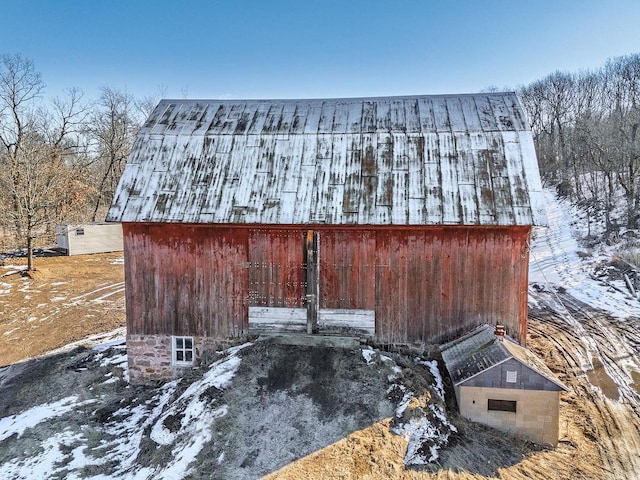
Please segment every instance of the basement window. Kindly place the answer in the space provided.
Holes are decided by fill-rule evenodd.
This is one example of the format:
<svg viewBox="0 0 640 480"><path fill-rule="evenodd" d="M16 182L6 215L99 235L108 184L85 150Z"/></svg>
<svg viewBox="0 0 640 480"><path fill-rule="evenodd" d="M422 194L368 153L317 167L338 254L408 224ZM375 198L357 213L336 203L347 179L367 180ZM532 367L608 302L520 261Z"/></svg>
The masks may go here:
<svg viewBox="0 0 640 480"><path fill-rule="evenodd" d="M193 337L174 336L172 339L172 359L174 365L189 365L193 364L194 356L194 344Z"/></svg>
<svg viewBox="0 0 640 480"><path fill-rule="evenodd" d="M516 413L516 406L517 402L515 401L504 400L488 399L488 411L502 411Z"/></svg>

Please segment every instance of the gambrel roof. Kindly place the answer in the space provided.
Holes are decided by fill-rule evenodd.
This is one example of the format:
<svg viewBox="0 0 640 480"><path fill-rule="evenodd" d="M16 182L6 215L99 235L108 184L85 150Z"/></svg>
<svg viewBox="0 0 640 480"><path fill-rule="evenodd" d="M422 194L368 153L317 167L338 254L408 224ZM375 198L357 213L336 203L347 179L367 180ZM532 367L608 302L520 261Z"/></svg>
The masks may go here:
<svg viewBox="0 0 640 480"><path fill-rule="evenodd" d="M539 172L532 137L515 93L488 93L482 94L343 99L285 100L162 100L140 130L107 217L108 221L206 223L380 225L546 225Z"/></svg>

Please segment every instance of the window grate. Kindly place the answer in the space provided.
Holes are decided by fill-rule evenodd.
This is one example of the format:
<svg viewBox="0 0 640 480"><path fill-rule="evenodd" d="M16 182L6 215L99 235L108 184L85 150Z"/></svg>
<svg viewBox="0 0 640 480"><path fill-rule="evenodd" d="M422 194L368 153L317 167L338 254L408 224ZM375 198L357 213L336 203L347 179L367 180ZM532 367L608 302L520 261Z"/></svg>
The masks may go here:
<svg viewBox="0 0 640 480"><path fill-rule="evenodd" d="M511 412L516 413L517 409L517 401L504 400L488 399L488 411L500 411Z"/></svg>

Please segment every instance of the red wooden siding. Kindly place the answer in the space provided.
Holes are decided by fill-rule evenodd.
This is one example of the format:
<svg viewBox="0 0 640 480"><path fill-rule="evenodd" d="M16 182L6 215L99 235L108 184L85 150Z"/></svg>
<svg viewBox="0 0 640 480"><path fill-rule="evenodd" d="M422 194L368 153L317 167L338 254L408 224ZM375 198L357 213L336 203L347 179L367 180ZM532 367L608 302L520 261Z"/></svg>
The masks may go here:
<svg viewBox="0 0 640 480"><path fill-rule="evenodd" d="M303 241L306 230L277 230L250 230L249 235L249 305L254 306L289 307L303 307L305 298L305 282L303 261L304 251Z"/></svg>
<svg viewBox="0 0 640 480"><path fill-rule="evenodd" d="M444 340L485 322L506 324L510 335L524 342L526 319L528 256L526 249L529 230L526 226L505 228L429 228L422 230L390 230L377 232L376 259L376 335L379 340L386 342L427 341Z"/></svg>
<svg viewBox="0 0 640 480"><path fill-rule="evenodd" d="M320 230L320 308L339 309L361 309L374 310L376 305L375 276L375 260L376 238L374 231L349 230Z"/></svg>
<svg viewBox="0 0 640 480"><path fill-rule="evenodd" d="M150 334L191 335L221 337L238 336L246 332L248 279L247 256L247 231L243 229L159 224L137 224L125 223L122 228L125 238L125 261L127 324L128 334Z"/></svg>
<svg viewBox="0 0 640 480"><path fill-rule="evenodd" d="M382 342L442 341L484 322L505 324L510 335L524 343L526 331L528 254L526 250L530 227L350 227L315 226L320 235L320 308L375 309L377 339ZM127 283L127 316L130 333L188 334L221 337L240 335L247 331L248 306L303 307L305 301L304 238L307 230L300 227L259 228L153 224L149 225L124 224Z"/></svg>

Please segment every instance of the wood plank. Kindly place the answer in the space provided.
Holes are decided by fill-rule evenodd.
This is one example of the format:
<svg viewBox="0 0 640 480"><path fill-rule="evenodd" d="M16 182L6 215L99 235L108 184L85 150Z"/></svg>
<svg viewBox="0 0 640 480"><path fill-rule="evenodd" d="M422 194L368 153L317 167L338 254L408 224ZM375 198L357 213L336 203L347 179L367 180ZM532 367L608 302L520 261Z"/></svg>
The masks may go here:
<svg viewBox="0 0 640 480"><path fill-rule="evenodd" d="M305 308L289 308L267 307L254 307L250 306L248 320L249 333L258 333L274 331L283 332L302 333L306 332L306 318L307 312Z"/></svg>
<svg viewBox="0 0 640 480"><path fill-rule="evenodd" d="M375 336L375 310L349 309L321 309L318 313L318 329L320 333L343 334L363 334L371 338Z"/></svg>

